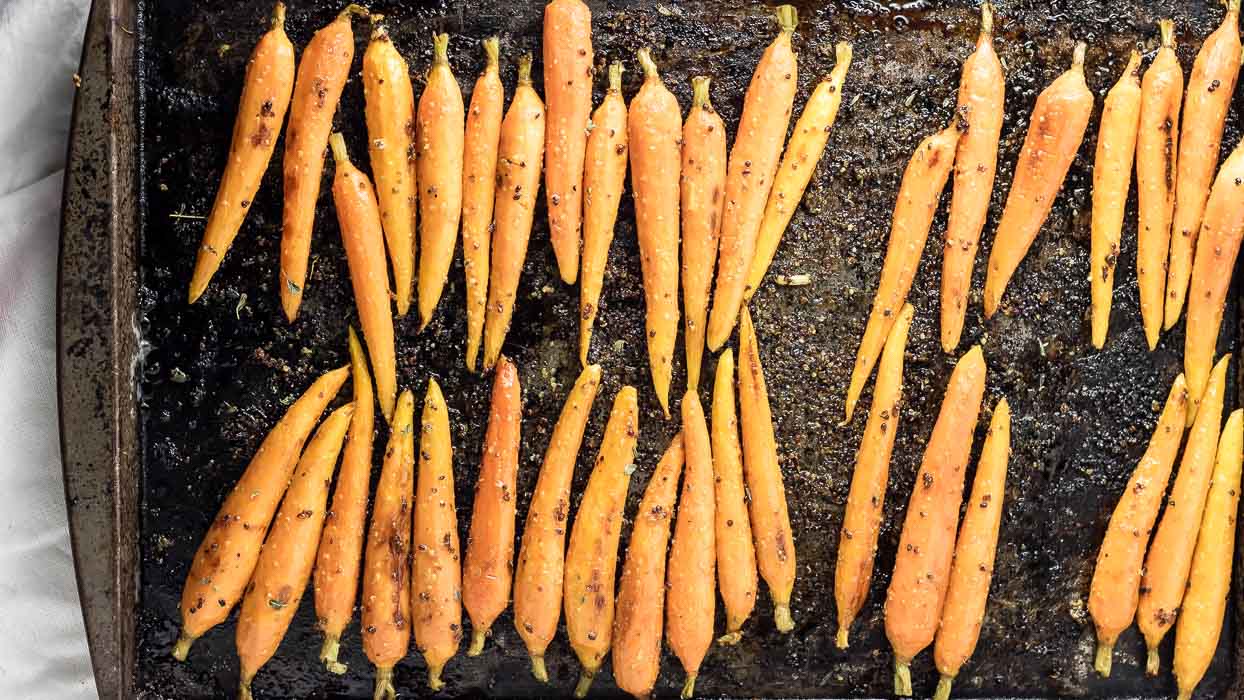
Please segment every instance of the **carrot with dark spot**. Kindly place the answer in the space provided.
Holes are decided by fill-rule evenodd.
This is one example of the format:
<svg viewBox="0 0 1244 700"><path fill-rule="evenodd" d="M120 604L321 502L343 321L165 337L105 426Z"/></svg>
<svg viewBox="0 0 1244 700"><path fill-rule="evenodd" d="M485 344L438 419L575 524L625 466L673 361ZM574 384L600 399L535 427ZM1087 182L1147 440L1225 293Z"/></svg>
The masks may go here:
<svg viewBox="0 0 1244 700"><path fill-rule="evenodd" d="M574 284L579 265L582 195L580 190L585 174L585 153L591 113L593 62L591 11L582 0L553 0L544 9L543 39L544 87L548 104L548 123L545 148L548 164L545 176L550 237L562 280L568 284Z"/></svg>
<svg viewBox="0 0 1244 700"><path fill-rule="evenodd" d="M719 644L736 644L742 639L742 626L753 610L757 591L756 555L747 506L738 423L735 405L733 353L727 348L718 359L712 404L711 440L715 489L715 544L719 575L718 585L726 613L726 634L718 639Z"/></svg>
<svg viewBox="0 0 1244 700"><path fill-rule="evenodd" d="M475 372L483 332L488 290L488 280L499 141L504 105L504 91L499 75L499 38L491 37L483 42L488 63L475 84L466 118L466 130L464 143L462 237L466 292L467 335L466 367Z"/></svg>

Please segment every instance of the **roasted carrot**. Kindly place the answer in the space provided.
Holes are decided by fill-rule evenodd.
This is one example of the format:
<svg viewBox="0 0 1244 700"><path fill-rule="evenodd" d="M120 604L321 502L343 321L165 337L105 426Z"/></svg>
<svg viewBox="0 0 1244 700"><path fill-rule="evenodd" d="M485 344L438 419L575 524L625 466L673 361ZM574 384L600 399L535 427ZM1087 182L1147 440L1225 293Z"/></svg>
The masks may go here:
<svg viewBox="0 0 1244 700"><path fill-rule="evenodd" d="M679 434L674 437L650 478L636 515L617 596L612 648L613 672L618 687L637 698L650 697L659 673L664 612L666 557L679 480L684 461L683 437Z"/></svg>
<svg viewBox="0 0 1244 700"><path fill-rule="evenodd" d="M289 409L264 440L218 512L193 559L181 599L182 630L171 654L183 662L193 642L208 630L224 621L241 596L258 560L263 539L295 468L304 443L327 405L335 396L349 374L349 367L341 367L320 377Z"/></svg>
<svg viewBox="0 0 1244 700"><path fill-rule="evenodd" d="M1050 84L1037 98L1001 219L998 225L988 264L984 295L984 314L988 319L996 312L1008 283L1042 227L1080 146L1091 114L1094 98L1085 81L1083 67L1087 44L1079 41L1075 46L1071 67Z"/></svg>
<svg viewBox="0 0 1244 700"><path fill-rule="evenodd" d="M372 461L374 421L374 396L366 358L354 330L349 328L349 345L353 381L354 411L330 510L326 517L317 555L314 574L315 604L318 625L325 635L320 657L329 671L336 674L343 674L348 668L337 660L340 638L353 615L359 579L361 553L363 548Z"/></svg>
<svg viewBox="0 0 1244 700"><path fill-rule="evenodd" d="M631 178L646 304L646 332L650 368L657 399L666 417L670 417L668 397L678 325L679 178L681 163L681 114L677 99L663 84L648 49L639 49L638 57L645 74L644 82L630 104L627 122L628 137L631 147Z"/></svg>
<svg viewBox="0 0 1244 700"><path fill-rule="evenodd" d="M351 3L329 24L316 32L301 55L294 85L285 142L283 162L284 200L280 260L279 288L283 310L291 324L296 318L305 288L312 234L324 163L324 154L332 128L333 117L352 64L354 41L350 20L352 14L367 15L367 10Z"/></svg>
<svg viewBox="0 0 1244 700"><path fill-rule="evenodd" d="M529 54L520 58L518 66L518 81L515 93L502 124L498 152L497 179L489 286L484 335L484 369L491 368L499 357L512 317L520 277L531 232L544 148L544 105L530 84L531 58Z"/></svg>
<svg viewBox="0 0 1244 700"><path fill-rule="evenodd" d="M956 541L954 558L934 650L936 665L941 676L934 696L935 700L949 700L953 680L962 666L972 654L978 641L992 577L1004 498L1007 466L1010 448L1010 408L1004 397L996 405L978 465L970 498Z"/></svg>
<svg viewBox="0 0 1244 700"><path fill-rule="evenodd" d="M393 666L407 655L411 632L411 581L407 564L411 551L412 500L414 484L413 421L413 394L408 389L398 398L378 483L366 545L362 586L361 617L363 649L376 668L375 698L396 698L392 676Z"/></svg>
<svg viewBox="0 0 1244 700"><path fill-rule="evenodd" d="M1108 330L1113 295L1114 275L1117 266L1123 221L1130 183L1139 123L1141 96L1140 73L1140 52L1133 50L1121 76L1106 96L1099 129L1093 173L1090 276L1092 300L1092 344L1100 350L1104 345Z"/></svg>
<svg viewBox="0 0 1244 700"><path fill-rule="evenodd" d="M493 386L490 413L476 487L463 571L462 602L472 622L473 635L468 656L480 655L492 624L509 604L513 570L516 508L516 484L521 428L522 397L518 372L513 362L502 356L497 367Z"/></svg>
<svg viewBox="0 0 1244 700"><path fill-rule="evenodd" d="M1099 552L1090 590L1088 609L1094 621L1098 642L1094 668L1103 676L1110 676L1113 648L1119 634L1132 624L1136 612L1144 557L1183 434L1188 398L1185 380L1182 374L1175 379L1146 451L1132 474L1112 514Z"/></svg>
<svg viewBox="0 0 1244 700"><path fill-rule="evenodd" d="M715 534L716 557L719 567L719 588L726 613L727 633L717 640L722 644L737 644L742 638L742 626L754 607L757 589L756 556L747 508L738 422L735 406L733 351L726 349L718 359L712 404L711 441L715 488Z"/></svg>
<svg viewBox="0 0 1244 700"><path fill-rule="evenodd" d="M845 423L850 422L860 394L871 373L897 315L905 303L917 270L940 197L952 168L955 149L961 133L956 123L924 139L917 147L905 170L894 209L889 240L878 287L853 369L845 406Z"/></svg>
<svg viewBox="0 0 1244 700"><path fill-rule="evenodd" d="M593 327L598 310L609 248L612 243L619 205L625 185L628 155L627 106L621 92L622 62L616 61L609 66L609 85L602 103L592 115L593 127L588 137L585 157L587 165L583 176L583 243L580 278L580 359L583 366L587 366Z"/></svg>
<svg viewBox="0 0 1244 700"><path fill-rule="evenodd" d="M945 353L953 353L959 343L963 328L972 273L981 232L985 224L993 189L1005 99L1005 77L993 44L993 6L989 1L981 4L980 30L975 51L965 60L959 87L957 111L964 132L958 144L955 158L954 183L943 256L941 299L941 344Z"/></svg>
<svg viewBox="0 0 1244 700"><path fill-rule="evenodd" d="M866 424L852 477L840 539L835 571L835 598L838 614L836 644L839 649L847 649L850 626L862 608L870 587L879 532L883 517L890 462L898 427L902 394L904 353L914 309L910 304L905 304L888 335L880 362L872 406Z"/></svg>
<svg viewBox="0 0 1244 700"><path fill-rule="evenodd" d="M271 28L257 43L248 62L227 162L203 236L189 288L189 303L193 304L202 295L219 266L242 225L268 166L289 105L295 71L294 49L284 29L285 7L284 2L276 2L271 19Z"/></svg>
<svg viewBox="0 0 1244 700"><path fill-rule="evenodd" d="M425 87L419 99L416 120L417 180L419 185L420 247L418 286L418 302L421 330L429 323L441 296L455 250L462 211L465 113L461 91L448 62L448 34L433 34L434 56Z"/></svg>
<svg viewBox="0 0 1244 700"><path fill-rule="evenodd" d="M1241 451L1244 447L1244 411L1237 409L1229 417L1223 429L1189 577L1189 585L1182 604L1176 634L1174 657L1174 673L1178 684L1180 700L1188 700L1210 664L1218 645L1230 590L1237 516L1241 483Z"/></svg>
<svg viewBox="0 0 1244 700"><path fill-rule="evenodd" d="M787 145L770 190L758 232L755 253L750 264L743 296L745 302L750 300L759 287L775 255L778 246L823 154L840 106L844 81L852 58L852 45L846 41L835 44L835 68L821 79L808 98Z"/></svg>
<svg viewBox="0 0 1244 700"><path fill-rule="evenodd" d="M601 379L600 365L590 365L583 370L569 394L549 442L527 514L514 579L514 611L515 625L531 656L533 675L542 682L548 681L543 654L556 632L562 605L566 523L569 511L571 483L585 428Z"/></svg>
<svg viewBox="0 0 1244 700"><path fill-rule="evenodd" d="M283 501L264 543L252 577L242 602L236 630L236 644L240 661L240 698L246 700L251 697L250 684L258 670L274 655L296 612L311 575L327 506L329 486L354 408L353 404L347 404L333 412L317 430L299 461Z"/></svg>
<svg viewBox="0 0 1244 700"><path fill-rule="evenodd" d="M714 476L710 434L697 393L693 388L684 395L681 406L686 471L683 480L670 550L667 575L666 634L668 644L683 666L686 676L681 696L685 700L692 697L701 664L713 640L716 599L715 516Z"/></svg>
<svg viewBox="0 0 1244 700"><path fill-rule="evenodd" d="M370 163L379 201L380 213L392 268L397 316L405 316L410 306L413 288L416 204L418 190L414 144L414 96L407 63L394 46L385 27L378 23L379 15L373 15L374 29L362 61L362 72Z"/></svg>
<svg viewBox="0 0 1244 700"><path fill-rule="evenodd" d="M724 123L713 107L709 97L710 77L700 76L692 79L693 101L683 127L680 190L680 202L682 225L682 278L685 318L685 344L688 387L694 390L698 389L705 339L709 299L718 249L727 162L726 136Z"/></svg>
<svg viewBox="0 0 1244 700"><path fill-rule="evenodd" d="M1219 27L1207 37L1194 61L1184 101L1175 186L1175 197L1165 302L1164 327L1170 330L1182 313L1193 263L1193 254L1218 160L1225 121L1239 73L1242 55L1239 28L1240 0L1227 0L1225 17Z"/></svg>
<svg viewBox="0 0 1244 700"><path fill-rule="evenodd" d="M743 110L728 164L716 286L707 328L707 345L714 352L727 341L734 328L746 289L747 278L753 259L766 202L773 184L790 120L797 83L797 59L792 47L792 37L798 21L796 7L782 4L776 9L780 34L765 50L754 72L744 98Z"/></svg>
<svg viewBox="0 0 1244 700"><path fill-rule="evenodd" d="M582 666L580 678L575 690L575 697L584 698L610 647L614 620L616 560L627 490L634 467L634 454L638 430L637 392L633 387L624 386L617 394L594 467L575 518L565 559L564 600L567 633L570 643Z"/></svg>
<svg viewBox="0 0 1244 700"><path fill-rule="evenodd" d="M485 69L476 80L466 118L464 150L462 232L466 295L467 335L466 364L469 370L475 371L483 331L488 289L489 260L500 132L504 106L504 91L499 75L499 38L491 37L483 42L487 60Z"/></svg>
<svg viewBox="0 0 1244 700"><path fill-rule="evenodd" d="M574 284L578 272L582 203L580 187L583 183L586 141L591 111L593 56L591 37L591 11L582 0L552 0L544 10L543 41L544 84L548 103L546 194L551 241L562 279L566 284Z"/></svg>
<svg viewBox="0 0 1244 700"><path fill-rule="evenodd" d="M412 598L413 628L416 646L427 664L429 687L436 692L445 686L440 677L444 666L458 651L462 637L461 624L461 571L452 459L453 455L447 407L440 387L434 378L430 378L422 414L418 477L416 486L412 560L413 575Z"/></svg>
<svg viewBox="0 0 1244 700"><path fill-rule="evenodd" d="M984 391L986 367L980 346L974 346L959 361L951 375L939 415L928 441L906 513L895 564L884 607L885 629L894 654L895 694L905 696L912 694L909 666L912 659L932 642L940 620L947 589L966 469Z"/></svg>
<svg viewBox="0 0 1244 700"><path fill-rule="evenodd" d="M1227 372L1230 355L1225 355L1215 367L1186 443L1178 472L1171 488L1161 520L1149 548L1140 587L1137 621L1148 648L1146 671L1149 675L1156 675L1159 668L1158 646L1169 629L1173 626L1186 590L1197 532L1200 526L1219 439Z"/></svg>

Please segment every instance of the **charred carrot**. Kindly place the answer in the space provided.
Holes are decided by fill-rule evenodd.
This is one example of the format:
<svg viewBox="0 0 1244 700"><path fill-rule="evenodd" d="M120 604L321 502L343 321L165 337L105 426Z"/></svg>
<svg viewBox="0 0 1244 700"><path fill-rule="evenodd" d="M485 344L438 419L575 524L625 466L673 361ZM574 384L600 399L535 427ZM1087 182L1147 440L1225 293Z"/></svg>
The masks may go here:
<svg viewBox="0 0 1244 700"><path fill-rule="evenodd" d="M707 345L714 352L727 341L735 325L746 289L747 277L755 254L757 238L770 191L772 187L790 120L797 83L797 59L792 47L792 37L798 21L796 9L793 5L782 5L776 8L780 34L765 50L754 72L744 99L743 110L728 164L716 286L707 328Z"/></svg>
<svg viewBox="0 0 1244 700"><path fill-rule="evenodd" d="M1087 44L1078 41L1073 52L1072 65L1045 89L1036 100L1010 189L988 262L984 298L985 317L989 318L996 312L1008 283L1042 227L1080 146L1092 109L1094 98L1085 81L1083 67Z"/></svg>
<svg viewBox="0 0 1244 700"><path fill-rule="evenodd" d="M516 505L516 484L520 439L522 403L520 383L516 366L504 356L499 362L494 379L490 412L476 488L463 572L462 602L472 622L473 635L468 656L480 655L492 624L509 604L513 572Z"/></svg>
<svg viewBox="0 0 1244 700"><path fill-rule="evenodd" d="M410 535L414 481L413 426L413 394L406 389L397 401L376 493L365 552L361 614L363 648L368 658L376 667L375 698L396 698L392 676L393 666L407 655L411 631L411 580L408 575L407 562L411 552Z"/></svg>
<svg viewBox="0 0 1244 700"><path fill-rule="evenodd" d="M974 346L959 361L950 377L940 413L929 438L909 503L899 543L895 566L884 605L885 630L894 653L895 693L904 697L912 694L909 666L912 659L933 641L941 615L947 589L966 469L984 391L986 367L980 346Z"/></svg>
<svg viewBox="0 0 1244 700"><path fill-rule="evenodd" d="M696 680L702 662L713 640L716 598L715 587L716 578L715 507L713 464L710 434L697 393L693 388L684 395L681 406L685 460L685 471L670 550L667 574L666 635L669 647L679 659L687 676L681 694L684 700L693 697Z"/></svg>
<svg viewBox="0 0 1244 700"><path fill-rule="evenodd" d="M327 405L335 396L349 374L349 367L341 367L320 377L289 409L264 440L213 520L192 562L181 599L182 628L172 655L183 662L193 642L208 630L224 621L241 596L258 560L263 539L295 468L304 443Z"/></svg>
<svg viewBox="0 0 1244 700"><path fill-rule="evenodd" d="M499 77L499 38L491 37L483 42L487 60L485 69L476 80L466 118L466 131L464 144L462 234L466 291L467 337L466 364L469 370L475 371L483 331L488 289L488 278L499 141L504 105L504 90Z"/></svg>
<svg viewBox="0 0 1244 700"><path fill-rule="evenodd" d="M574 284L578 272L582 202L580 189L584 175L585 152L591 107L593 60L590 8L580 0L554 0L545 6L543 32L544 83L548 104L546 193L551 241L562 279L568 284Z"/></svg>
<svg viewBox="0 0 1244 700"><path fill-rule="evenodd" d="M887 338L879 366L873 401L857 456L850 487L836 562L834 591L838 614L836 644L839 649L847 649L850 626L862 608L870 587L879 532L882 523L891 456L899 425L904 353L914 309L910 304L905 304Z"/></svg>
<svg viewBox="0 0 1244 700"><path fill-rule="evenodd" d="M1189 577L1189 587L1184 597L1178 622L1174 655L1174 673L1178 684L1180 700L1188 700L1210 664L1218 645L1230 590L1237 516L1241 483L1241 451L1244 447L1244 411L1237 409L1229 417L1223 429Z"/></svg>
<svg viewBox="0 0 1244 700"><path fill-rule="evenodd" d="M1007 466L1010 448L1010 408L1004 397L996 406L977 469L970 498L956 542L954 558L934 650L936 666L941 675L934 698L938 700L949 700L953 680L962 666L972 654L978 641L992 577L1004 498Z"/></svg>
<svg viewBox="0 0 1244 700"><path fill-rule="evenodd" d="M582 366L587 366L593 327L598 310L609 248L612 243L619 205L625 185L628 155L627 107L621 92L622 62L615 61L609 68L609 85L602 103L592 115L593 127L588 137L585 157L587 165L583 176L583 245L580 278L580 358Z"/></svg>
<svg viewBox="0 0 1244 700"><path fill-rule="evenodd" d="M674 437L650 478L636 515L618 592L611 655L615 680L619 688L639 699L650 697L659 673L664 612L666 557L679 480L684 461L683 437L679 434Z"/></svg>
<svg viewBox="0 0 1244 700"><path fill-rule="evenodd" d="M845 423L850 421L860 394L873 369L898 312L905 303L921 258L939 199L952 167L955 149L961 133L955 123L924 139L917 147L905 170L893 213L889 240L878 287L853 369L845 405Z"/></svg>
<svg viewBox="0 0 1244 700"><path fill-rule="evenodd" d="M1093 170L1090 279L1092 299L1092 343L1097 350L1103 348L1107 334L1113 295L1114 275L1117 266L1123 221L1130 183L1139 123L1141 95L1140 74L1140 52L1133 50L1122 75L1106 96L1099 131Z"/></svg>
<svg viewBox="0 0 1244 700"><path fill-rule="evenodd" d="M1090 590L1088 609L1096 627L1097 645L1095 668L1102 676L1110 676L1113 648L1119 634L1132 624L1137 608L1145 549L1149 541L1183 434L1188 398L1185 380L1182 374L1175 379L1146 451L1132 474L1112 514L1099 552Z"/></svg>
<svg viewBox="0 0 1244 700"><path fill-rule="evenodd" d="M735 402L733 353L727 348L718 359L712 404L711 441L715 488L715 534L716 559L722 572L729 572L719 577L719 588L726 613L726 634L717 640L722 644L737 644L742 638L742 626L754 607L757 587L756 558L746 501L742 459Z"/></svg>
<svg viewBox="0 0 1244 700"><path fill-rule="evenodd" d="M350 20L352 14L367 15L367 10L351 3L329 24L316 32L301 55L294 85L285 142L283 164L284 198L280 261L279 288L283 310L291 324L296 318L305 288L312 234L324 163L324 154L332 128L333 118L353 61L354 41Z"/></svg>
<svg viewBox="0 0 1244 700"><path fill-rule="evenodd" d="M972 273L981 232L985 223L993 189L1005 99L1005 77L993 44L993 4L986 2L981 5L980 29L975 50L965 61L960 82L957 110L964 133L958 144L955 160L954 183L943 256L941 307L941 346L946 353L954 352L962 334Z"/></svg>
<svg viewBox="0 0 1244 700"><path fill-rule="evenodd" d="M633 387L624 386L617 394L594 467L575 518L565 559L564 600L567 633L570 643L583 668L574 695L580 698L585 696L611 645L614 617L616 560L627 490L634 467L634 453L638 430L637 394Z"/></svg>
<svg viewBox="0 0 1244 700"><path fill-rule="evenodd" d="M280 508L262 549L242 604L236 630L236 644L240 660L240 699L251 698L250 684L258 670L274 655L296 612L311 575L327 506L329 486L354 408L352 403L335 410L317 430L300 459Z"/></svg>
<svg viewBox="0 0 1244 700"><path fill-rule="evenodd" d="M189 288L189 303L193 304L202 295L219 266L242 225L268 166L289 105L295 71L294 49L284 29L285 6L282 1L274 5L270 29L255 46L247 66L228 159L203 236Z"/></svg>
<svg viewBox="0 0 1244 700"><path fill-rule="evenodd" d="M1219 439L1227 370L1231 355L1225 355L1215 367L1186 443L1178 472L1170 491L1162 517L1148 551L1140 587L1137 621L1148 648L1146 671L1149 675L1156 675L1159 668L1158 646L1169 629L1173 626L1186 590L1197 532L1200 526Z"/></svg>
<svg viewBox="0 0 1244 700"><path fill-rule="evenodd" d="M484 335L484 369L491 368L498 358L511 322L519 281L531 231L543 157L545 120L544 105L530 84L531 58L529 54L520 58L518 66L518 82L514 96L502 124L498 152L497 179L489 286Z"/></svg>
<svg viewBox="0 0 1244 700"><path fill-rule="evenodd" d="M638 57L645 74L644 83L630 103L627 127L632 156L631 178L646 304L646 332L650 368L657 399L666 417L670 417L668 399L679 316L678 303L679 191L681 124L681 114L677 99L663 84L648 49L639 49Z"/></svg>
<svg viewBox="0 0 1244 700"><path fill-rule="evenodd" d="M514 615L516 628L524 641L531 657L533 675L542 682L549 682L543 655L556 632L560 616L563 592L565 532L569 509L571 483L585 428L601 379L600 365L589 365L582 372L571 390L553 431L539 474L525 523L514 579Z"/></svg>

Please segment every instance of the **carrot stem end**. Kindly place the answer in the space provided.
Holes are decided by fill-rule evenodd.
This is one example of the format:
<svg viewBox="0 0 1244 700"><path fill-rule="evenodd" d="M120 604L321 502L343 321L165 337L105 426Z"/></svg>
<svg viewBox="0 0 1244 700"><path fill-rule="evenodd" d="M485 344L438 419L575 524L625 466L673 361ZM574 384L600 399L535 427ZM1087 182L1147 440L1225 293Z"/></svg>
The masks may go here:
<svg viewBox="0 0 1244 700"><path fill-rule="evenodd" d="M932 700L948 700L950 699L953 682L953 677L944 674L940 677Z"/></svg>
<svg viewBox="0 0 1244 700"><path fill-rule="evenodd" d="M895 657L894 666L894 678L895 694L899 696L909 697L913 694L909 664L900 660Z"/></svg>
<svg viewBox="0 0 1244 700"><path fill-rule="evenodd" d="M1160 667L1160 658L1158 648L1155 646L1148 648L1147 652L1146 667L1146 674L1150 676L1154 676L1158 675Z"/></svg>
<svg viewBox="0 0 1244 700"><path fill-rule="evenodd" d="M688 700L694 696L697 674L693 673L688 674L681 692L681 696L682 700Z"/></svg>
<svg viewBox="0 0 1244 700"><path fill-rule="evenodd" d="M1099 642L1097 647L1094 666L1096 671L1103 677L1109 677L1112 667L1113 643Z"/></svg>
<svg viewBox="0 0 1244 700"><path fill-rule="evenodd" d="M541 683L548 683L549 679L543 655L532 655L531 660L532 675Z"/></svg>
<svg viewBox="0 0 1244 700"><path fill-rule="evenodd" d="M389 667L376 667L376 674L375 685L373 695L373 700L395 700L397 696L392 681L393 669L390 665Z"/></svg>
<svg viewBox="0 0 1244 700"><path fill-rule="evenodd" d="M724 635L718 638L717 643L721 645L733 645L737 644L741 641L743 634L741 630L735 630Z"/></svg>
<svg viewBox="0 0 1244 700"><path fill-rule="evenodd" d="M774 614L776 628L782 633L790 633L794 628L794 623L790 609L789 604L776 604Z"/></svg>
<svg viewBox="0 0 1244 700"><path fill-rule="evenodd" d="M466 655L473 657L478 656L483 652L488 631L486 628L477 628L473 630L472 640Z"/></svg>
<svg viewBox="0 0 1244 700"><path fill-rule="evenodd" d="M841 627L837 630L836 639L836 647L839 649L847 649L849 645L849 630L845 627Z"/></svg>
<svg viewBox="0 0 1244 700"><path fill-rule="evenodd" d="M578 682L574 691L574 697L582 699L586 697L592 684L596 673L596 669L590 669L584 667L579 678Z"/></svg>
<svg viewBox="0 0 1244 700"><path fill-rule="evenodd" d="M183 631L176 642L172 651L172 656L179 661L185 661L187 657L188 653L196 638L190 636Z"/></svg>

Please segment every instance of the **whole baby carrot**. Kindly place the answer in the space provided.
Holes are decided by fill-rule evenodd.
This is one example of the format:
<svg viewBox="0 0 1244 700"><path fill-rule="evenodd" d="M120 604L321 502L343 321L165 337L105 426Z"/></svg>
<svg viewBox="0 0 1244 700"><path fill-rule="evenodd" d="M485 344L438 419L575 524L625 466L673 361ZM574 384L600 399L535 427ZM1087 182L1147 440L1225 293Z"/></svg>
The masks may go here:
<svg viewBox="0 0 1244 700"><path fill-rule="evenodd" d="M580 189L585 173L585 152L591 112L593 60L590 8L581 0L552 0L544 9L543 40L544 85L548 103L548 121L545 150L547 154L546 189L551 241L562 279L568 284L574 284L578 272L582 199Z"/></svg>
<svg viewBox="0 0 1244 700"><path fill-rule="evenodd" d="M747 505L735 402L733 353L727 348L718 359L712 404L711 440L715 490L715 542L719 576L718 585L726 614L726 634L717 640L722 644L736 644L742 639L742 626L754 607L757 588L756 557Z"/></svg>
<svg viewBox="0 0 1244 700"><path fill-rule="evenodd" d="M194 303L206 289L242 225L268 166L289 105L295 71L294 49L285 31L285 4L277 1L273 10L270 29L257 43L248 62L228 158L198 252L189 290L189 303Z"/></svg>
<svg viewBox="0 0 1244 700"><path fill-rule="evenodd" d="M488 280L499 140L504 106L504 91L499 75L499 38L492 37L483 41L487 61L485 69L476 80L466 118L466 131L464 143L462 232L466 295L467 334L466 363L468 370L475 371L483 331L488 289Z"/></svg>

